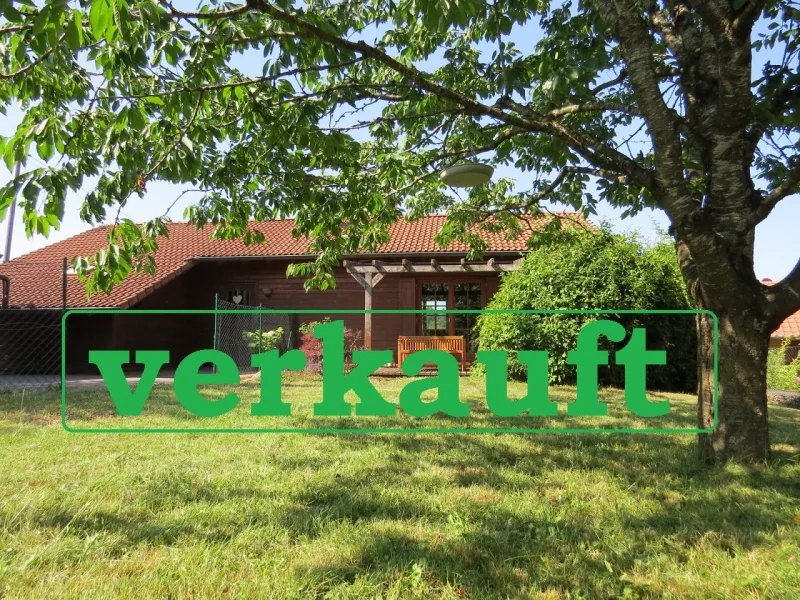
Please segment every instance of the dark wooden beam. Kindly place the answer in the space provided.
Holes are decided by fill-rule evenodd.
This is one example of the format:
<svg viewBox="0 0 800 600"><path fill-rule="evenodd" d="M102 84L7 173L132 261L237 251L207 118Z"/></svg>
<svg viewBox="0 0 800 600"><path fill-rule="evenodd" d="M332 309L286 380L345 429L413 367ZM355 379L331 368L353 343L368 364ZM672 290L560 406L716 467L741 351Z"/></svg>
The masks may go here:
<svg viewBox="0 0 800 600"><path fill-rule="evenodd" d="M372 349L372 315L369 311L373 310L372 309L373 273L370 272L363 275L367 285L365 288L365 308L364 323L364 339L365 349L370 350Z"/></svg>
<svg viewBox="0 0 800 600"><path fill-rule="evenodd" d="M520 264L510 263L497 263L493 258L484 264L461 264L442 264L434 259L436 265L426 264L416 265L405 259L402 264L389 264L378 266L357 264L346 261L345 266L351 274L363 274L368 272L384 274L409 272L420 273L459 273L468 272L472 273L485 272L504 272L516 270Z"/></svg>

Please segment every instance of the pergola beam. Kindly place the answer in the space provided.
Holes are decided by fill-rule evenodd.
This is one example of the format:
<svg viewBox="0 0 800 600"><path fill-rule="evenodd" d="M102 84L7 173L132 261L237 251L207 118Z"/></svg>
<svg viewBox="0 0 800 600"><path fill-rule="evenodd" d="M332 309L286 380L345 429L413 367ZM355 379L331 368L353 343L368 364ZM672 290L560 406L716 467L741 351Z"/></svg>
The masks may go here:
<svg viewBox="0 0 800 600"><path fill-rule="evenodd" d="M343 266L365 291L365 311L371 311L373 307L372 294L374 288L387 273L465 273L488 272L508 272L517 269L521 263L521 258L510 264L499 264L492 257L485 263L468 263L463 257L458 264L442 264L434 257L429 264L415 264L407 259L402 259L401 264L389 264L379 260L372 260L370 264L363 264L345 260ZM366 349L372 349L372 316L370 312L365 312L364 321L364 342Z"/></svg>
<svg viewBox="0 0 800 600"><path fill-rule="evenodd" d="M509 272L517 269L522 262L517 261L507 264L497 263L494 259L490 259L485 263L467 263L464 259L458 264L441 264L435 259L431 259L431 264L415 264L405 258L401 264L386 264L380 261L374 261L370 264L363 264L350 261L344 261L343 265L351 275L371 273L375 274L402 273L464 273L487 272Z"/></svg>
<svg viewBox="0 0 800 600"><path fill-rule="evenodd" d="M351 276L363 287L365 294L365 311L372 311L372 293L374 288L381 280L384 276L384 272L368 271L360 272L349 268L347 269ZM372 349L372 316L370 312L365 312L364 340L365 348ZM373 266L370 268L377 269L380 265L380 261L373 261Z"/></svg>

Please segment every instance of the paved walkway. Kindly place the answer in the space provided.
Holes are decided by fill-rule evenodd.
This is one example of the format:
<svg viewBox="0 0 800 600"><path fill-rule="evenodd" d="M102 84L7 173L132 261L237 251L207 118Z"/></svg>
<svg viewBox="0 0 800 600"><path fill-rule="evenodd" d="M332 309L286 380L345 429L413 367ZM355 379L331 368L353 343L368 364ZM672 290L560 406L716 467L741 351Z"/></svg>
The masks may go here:
<svg viewBox="0 0 800 600"><path fill-rule="evenodd" d="M0 391L15 391L54 388L61 388L61 375L0 375ZM83 375L67 375L67 387L86 386L100 386L105 384L102 378L97 374L87 374ZM156 383L171 384L174 378L174 372L165 372L156 379ZM140 375L131 375L126 378L129 384L134 385L138 383Z"/></svg>

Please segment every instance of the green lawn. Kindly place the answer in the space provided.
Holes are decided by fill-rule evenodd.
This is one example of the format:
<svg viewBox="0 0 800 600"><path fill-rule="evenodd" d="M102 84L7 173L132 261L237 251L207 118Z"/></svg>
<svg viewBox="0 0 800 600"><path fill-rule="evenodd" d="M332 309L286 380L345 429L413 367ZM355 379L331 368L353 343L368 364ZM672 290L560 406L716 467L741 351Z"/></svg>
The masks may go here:
<svg viewBox="0 0 800 600"><path fill-rule="evenodd" d="M570 435L470 434L361 435L239 434L74 434L61 429L58 392L0 394L0 598L190 598L215 597L260 598L639 598L800 598L800 410L772 408L773 463L755 470L733 465L708 469L696 462L693 435L594 434ZM259 392L255 384L240 388L244 406L219 420L227 426L288 426L308 424L308 400L320 392L315 379L293 378L283 392L298 406L298 416L255 423L246 414ZM84 427L120 427L105 397L97 391L69 390L70 425ZM168 388L158 388L139 421L149 426L206 426L178 407ZM694 406L690 396L670 395L678 426L692 427ZM473 424L493 421L480 406L481 382L464 378L464 393L475 401ZM607 391L614 426L643 424L624 415L620 392ZM396 397L401 382L380 381L385 397ZM421 422L399 417L380 422L391 426ZM553 398L574 397L574 389L553 389ZM456 426L455 420L434 419L423 426Z"/></svg>

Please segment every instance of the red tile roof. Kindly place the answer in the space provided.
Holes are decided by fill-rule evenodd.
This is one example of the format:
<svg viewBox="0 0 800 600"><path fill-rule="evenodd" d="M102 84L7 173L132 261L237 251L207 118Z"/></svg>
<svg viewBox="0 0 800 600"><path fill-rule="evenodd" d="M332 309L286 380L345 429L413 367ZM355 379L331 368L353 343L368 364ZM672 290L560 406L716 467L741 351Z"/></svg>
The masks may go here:
<svg viewBox="0 0 800 600"><path fill-rule="evenodd" d="M800 338L800 310L788 317L772 335L775 338Z"/></svg>
<svg viewBox="0 0 800 600"><path fill-rule="evenodd" d="M773 338L800 338L800 310L788 317L772 335ZM768 278L760 280L764 285L774 285L775 282Z"/></svg>
<svg viewBox="0 0 800 600"><path fill-rule="evenodd" d="M247 246L240 240L210 240L211 226L200 229L183 222L168 223L169 236L159 241L159 249L155 254L157 269L156 275L152 277L144 273L133 274L107 294L103 293L87 298L84 287L75 276L68 276L67 303L68 307L130 307L159 287L182 273L194 264L189 259L200 257L275 256L309 256L307 238L292 237L294 223L291 219L256 223L252 226L265 234L265 244ZM33 305L37 307L60 307L62 302L62 261L65 256L71 262L75 256L88 256L107 246L108 226L100 226L0 265L0 274L8 275L11 280L10 305ZM416 221L399 220L389 228L390 241L380 246L374 254L390 254L395 253L426 254L442 252L466 252L467 246L461 243L454 243L442 249L435 244L434 239L447 218L442 215L424 217ZM527 250L527 236L519 239L507 239L504 233L486 233L489 243L488 252L522 252ZM558 213L563 217L594 227L577 213ZM540 225L546 221L542 218L533 224Z"/></svg>

